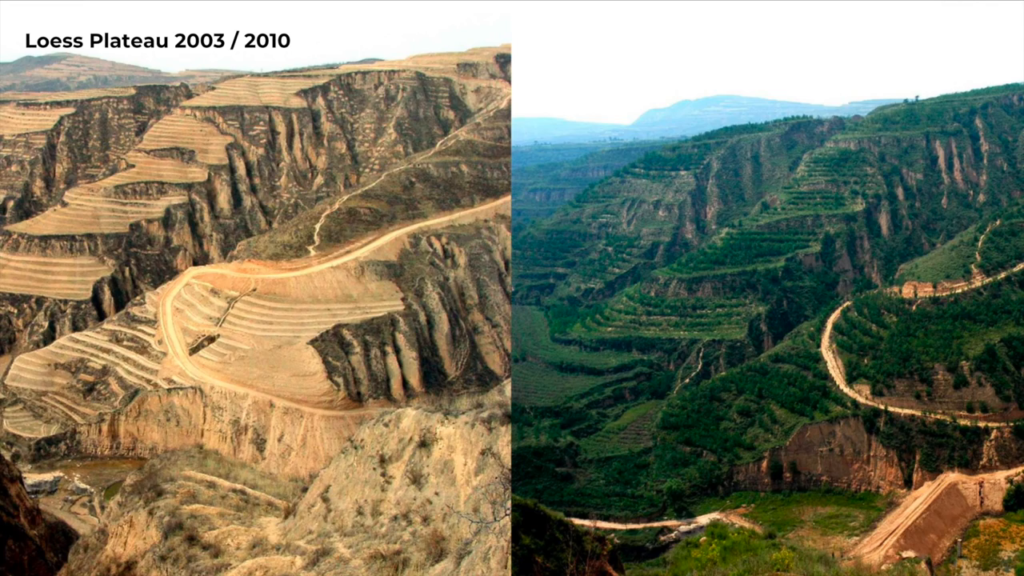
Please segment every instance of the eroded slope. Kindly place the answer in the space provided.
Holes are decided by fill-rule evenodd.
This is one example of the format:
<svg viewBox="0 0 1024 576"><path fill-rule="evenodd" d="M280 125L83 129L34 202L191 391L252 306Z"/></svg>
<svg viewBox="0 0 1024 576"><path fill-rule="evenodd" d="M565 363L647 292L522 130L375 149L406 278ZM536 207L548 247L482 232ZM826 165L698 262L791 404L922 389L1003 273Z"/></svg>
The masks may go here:
<svg viewBox="0 0 1024 576"><path fill-rule="evenodd" d="M158 457L129 479L106 515L105 526L75 548L64 574L102 574L130 569L135 574L163 574L168 568L182 574L357 574L380 573L452 574L498 574L508 570L510 517L508 383L487 395L462 398L461 403L392 411L367 422L344 449L307 487L258 472L238 463L195 451Z"/></svg>

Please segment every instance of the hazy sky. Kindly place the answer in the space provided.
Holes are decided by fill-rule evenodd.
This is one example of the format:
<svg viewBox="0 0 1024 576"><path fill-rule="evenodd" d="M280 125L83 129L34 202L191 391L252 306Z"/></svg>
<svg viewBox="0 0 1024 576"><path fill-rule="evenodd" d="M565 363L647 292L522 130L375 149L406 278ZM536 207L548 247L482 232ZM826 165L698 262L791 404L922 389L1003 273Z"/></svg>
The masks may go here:
<svg viewBox="0 0 1024 576"><path fill-rule="evenodd" d="M519 4L512 9L514 28L514 117L548 116L577 120L630 123L648 109L666 106L678 101L720 94L730 94L834 105L856 100L928 96L1024 80L1024 2L982 2L731 3Z"/></svg>
<svg viewBox="0 0 1024 576"><path fill-rule="evenodd" d="M512 27L507 5L440 3L212 2L69 2L65 3L1 1L0 6L0 61L10 61L25 56L65 51L173 72L199 68L215 68L251 71L272 70L374 57L392 59L426 52L453 51L512 42ZM88 35L92 33L169 36L173 46L175 33L225 33L228 44L235 31L259 33L288 33L292 41L287 49L133 49L88 49ZM26 32L36 36L85 36L85 49L26 49Z"/></svg>

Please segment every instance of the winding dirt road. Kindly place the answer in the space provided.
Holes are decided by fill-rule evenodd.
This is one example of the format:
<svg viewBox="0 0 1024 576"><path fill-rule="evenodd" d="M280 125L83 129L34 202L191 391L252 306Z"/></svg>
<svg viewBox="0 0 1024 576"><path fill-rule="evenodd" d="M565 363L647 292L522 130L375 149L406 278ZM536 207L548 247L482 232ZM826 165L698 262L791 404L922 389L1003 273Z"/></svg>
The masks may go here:
<svg viewBox="0 0 1024 576"><path fill-rule="evenodd" d="M438 152L444 150L454 142L464 137L465 131L506 106L512 100L509 94L504 100L493 103L477 114L468 122L457 130L441 139L432 149L407 158L400 165L387 170L370 183L339 199L322 214L314 228L313 243L306 247L311 257L315 256L321 241L320 231L330 214L336 211L349 199L373 188L391 174L413 167L419 162L428 159Z"/></svg>
<svg viewBox="0 0 1024 576"><path fill-rule="evenodd" d="M369 256L393 242L410 234L434 227L447 225L461 219L467 221L482 217L511 203L511 195L469 209L419 222L386 233L367 243L343 249L330 258L323 260L310 259L308 265L284 270L276 270L263 264L266 270L259 270L251 263L233 263L235 267L240 264L247 269L238 270L231 266L193 267L188 269L167 285L161 294L158 304L158 335L168 351L165 364L169 362L196 381L271 400L277 404L294 408L313 414L328 416L351 416L366 412L375 412L378 408L366 408L346 410L335 410L310 407L250 388L242 384L231 382L205 372L191 361L188 344L175 323L174 305L175 299L189 282L197 276L226 276L238 278L263 279L291 278L315 273Z"/></svg>
<svg viewBox="0 0 1024 576"><path fill-rule="evenodd" d="M832 337L834 326L844 311L852 302L848 301L837 308L830 316L826 322L822 337L820 350L832 379L843 393L862 404L885 409L893 413L916 416L937 420L955 421L962 424L987 428L1007 427L1013 424L1008 422L989 422L978 420L976 416L963 412L951 413L939 413L906 408L892 407L885 403L863 395L852 388L846 380L843 364ZM928 296L903 296L899 290L893 290L894 293L906 299L949 296L973 290L1002 279L1024 269L1024 261L1014 267L991 277L978 278Z"/></svg>
<svg viewBox="0 0 1024 576"><path fill-rule="evenodd" d="M566 518L571 522L576 525L592 529L605 530L632 530L650 528L672 528L676 534L684 534L702 529L712 522L719 521L761 532L761 527L757 524L736 513L730 512L714 512L685 520L668 520L644 523L620 523L574 518Z"/></svg>

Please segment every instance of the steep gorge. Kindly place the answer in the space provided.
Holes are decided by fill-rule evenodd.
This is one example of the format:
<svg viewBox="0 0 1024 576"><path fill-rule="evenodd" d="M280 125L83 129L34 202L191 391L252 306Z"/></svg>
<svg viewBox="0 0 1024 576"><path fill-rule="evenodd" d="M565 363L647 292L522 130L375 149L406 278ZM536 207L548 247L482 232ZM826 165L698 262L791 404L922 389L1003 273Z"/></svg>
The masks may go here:
<svg viewBox="0 0 1024 576"><path fill-rule="evenodd" d="M9 367L3 377L5 439L32 458L80 455L150 457L168 450L202 446L280 474L303 476L319 471L345 445L358 424L382 409L420 396L489 389L509 376L509 279L511 248L508 196L510 59L503 49L477 49L464 54L436 54L399 61L227 80L178 103L125 140L122 170L65 190L62 202L30 217L17 211L4 233L3 279L25 294L8 295L4 331ZM70 267L87 259L102 276L80 300L41 295L42 266ZM92 283L88 275L65 273L69 282Z"/></svg>
<svg viewBox="0 0 1024 576"><path fill-rule="evenodd" d="M20 110L58 109L62 113L46 131L9 120L3 132L3 216L6 226L0 234L0 257L34 259L7 266L0 284L4 306L15 311L0 333L0 354L32 349L111 316L144 291L155 288L189 266L224 261L241 241L277 227L322 201L357 187L410 155L431 148L487 106L501 102L507 82L499 49L466 56L484 60L480 66L458 66L458 56L441 65L406 63L303 74L235 78L196 92L185 86L153 86L68 93L6 95L4 107ZM96 278L67 269L69 259L100 260L110 271ZM76 291L74 298L59 298L39 281L55 274ZM490 176L479 163L466 169L484 180ZM365 232L381 224L381 214L371 214ZM48 327L40 337L33 324Z"/></svg>

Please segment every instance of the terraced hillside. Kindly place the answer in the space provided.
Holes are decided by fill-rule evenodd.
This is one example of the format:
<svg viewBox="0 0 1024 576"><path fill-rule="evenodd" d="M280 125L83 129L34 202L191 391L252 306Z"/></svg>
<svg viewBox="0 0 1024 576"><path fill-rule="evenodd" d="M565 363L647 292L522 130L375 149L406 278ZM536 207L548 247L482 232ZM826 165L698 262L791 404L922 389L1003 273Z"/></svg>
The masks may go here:
<svg viewBox="0 0 1024 576"><path fill-rule="evenodd" d="M523 232L516 248L521 252L517 275L517 299L536 303L550 296L565 299L576 298L585 302L603 299L626 284L634 283L658 266L668 264L713 236L730 217L752 208L772 190L781 189L802 156L842 126L842 121L795 120L768 125L725 129L650 154L583 193L556 214Z"/></svg>
<svg viewBox="0 0 1024 576"><path fill-rule="evenodd" d="M845 344L871 346L878 351L862 365L864 350L848 350L846 366L888 404L910 403L926 411L945 408L983 420L982 408L1007 420L1018 418L1011 386L992 386L987 376L966 372L970 387L952 386L957 360L943 351L956 345L968 364L990 343L1001 360L1014 343L1000 342L1017 319L1005 306L1011 279L986 287L974 300L916 303L915 297L958 294L1017 269L1016 252L1016 213L1024 178L1021 135L1024 131L1024 87L1011 85L880 108L863 118L822 120L796 119L719 130L652 152L585 191L548 218L538 220L516 234L515 302L534 306L549 321L551 342L591 354L629 354L651 371L642 384L588 405L580 403L592 393L556 394L560 382L574 383L572 369L524 371L531 397L563 400L516 405L515 466L524 470L516 492L578 515L647 516L668 509L689 510L701 497L748 473L743 466L762 461L763 486L802 486L804 470L771 459L800 430L865 409L834 385L819 346L828 315L846 298L919 278L929 284L903 283L897 311L847 318L837 330ZM996 453L999 467L1017 464L1020 456L1008 431L974 429L898 417L864 412L866 435L898 456L898 475L907 483L955 467L994 466L980 455ZM956 328L927 332L923 318L947 314L963 319ZM835 469L877 465L878 450L847 457ZM950 284L934 286L919 272L955 270ZM647 437L625 432L634 421L654 422ZM864 376L873 366L883 372L911 371L881 379ZM890 347L898 343L907 353L894 362ZM931 334L910 341L896 334ZM939 444L957 448L932 453Z"/></svg>
<svg viewBox="0 0 1024 576"><path fill-rule="evenodd" d="M661 142L633 142L613 144L517 146L513 148L513 177L514 218L516 226L524 226L532 220L549 216L560 206L572 199L590 185L610 176L616 171L647 153L663 146Z"/></svg>
<svg viewBox="0 0 1024 576"><path fill-rule="evenodd" d="M1016 368L1024 359L1018 357L1021 343L1020 308L1022 281L1019 273L1003 279L980 285L969 292L917 301L888 294L869 294L855 300L837 315L832 338L838 351L847 383L865 399L898 409L909 409L986 422L1008 423L1024 415L1020 407L1024 394L1024 384Z"/></svg>
<svg viewBox="0 0 1024 576"><path fill-rule="evenodd" d="M237 73L223 70L186 71L176 74L170 74L157 70L68 53L57 53L43 56L27 56L11 62L0 62L0 94L7 92L49 92L107 88L147 84L175 84L182 83L195 84L215 81L219 78Z"/></svg>
<svg viewBox="0 0 1024 576"><path fill-rule="evenodd" d="M161 455L127 478L117 496L105 506L103 529L93 532L71 551L65 571L88 576L130 569L144 575L169 570L177 572L301 574L388 573L405 570L415 573L472 576L508 572L509 515L508 480L509 424L500 417L508 408L508 385L477 399L477 407L460 414L410 407L390 412L362 427L352 441L314 480L287 479L207 451L190 450ZM473 464L453 466L452 461Z"/></svg>
<svg viewBox="0 0 1024 576"><path fill-rule="evenodd" d="M470 198L498 198L507 179L507 156L502 166L507 127L509 57L503 49L481 49L464 54L438 55L414 61L232 78L196 92L186 85L87 89L75 92L4 93L0 116L0 253L6 261L27 261L33 265L7 266L0 282L0 303L16 312L0 323L0 356L38 347L112 316L133 300L191 266L225 261L241 242L304 216L282 235L277 247L295 246L295 252L275 257L298 257L302 246L320 245L327 250L373 230L472 205ZM415 183L446 181L453 189L443 195L435 184L423 195L403 194L392 211L397 182L383 176L399 167ZM94 277L67 271L65 264L75 259L108 272ZM50 268L73 285L41 286L39 273ZM457 131L470 125L477 139L452 138ZM448 171L461 160L465 169L454 175ZM421 163L404 162L415 153L423 155ZM39 330L28 321L35 318L50 330Z"/></svg>

